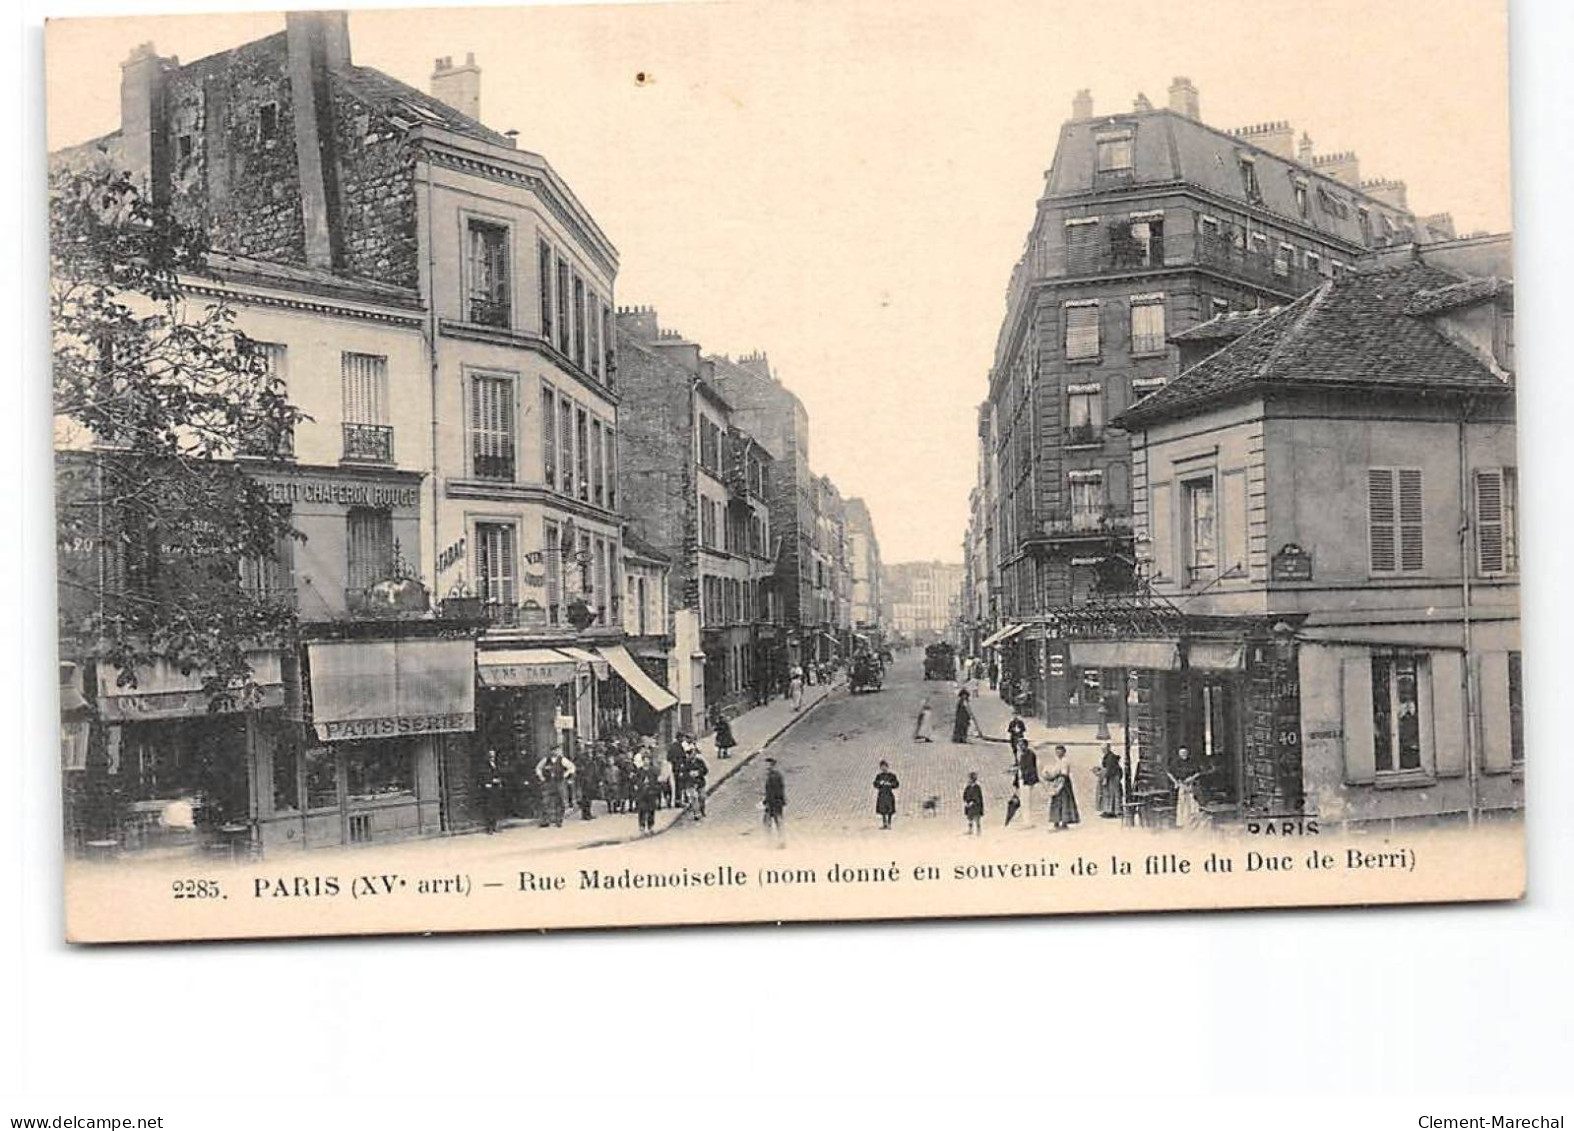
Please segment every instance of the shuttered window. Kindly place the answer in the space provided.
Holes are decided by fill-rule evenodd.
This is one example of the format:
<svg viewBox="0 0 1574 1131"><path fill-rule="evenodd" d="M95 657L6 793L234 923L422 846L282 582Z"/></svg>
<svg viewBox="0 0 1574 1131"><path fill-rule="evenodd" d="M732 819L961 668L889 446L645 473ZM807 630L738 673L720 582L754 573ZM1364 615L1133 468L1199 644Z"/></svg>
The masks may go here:
<svg viewBox="0 0 1574 1131"><path fill-rule="evenodd" d="M559 439L558 452L560 489L567 494L572 494L575 486L575 467L573 431L573 402L565 397L559 400Z"/></svg>
<svg viewBox="0 0 1574 1131"><path fill-rule="evenodd" d="M1065 355L1067 359L1097 358L1100 352L1099 307L1095 304L1065 307Z"/></svg>
<svg viewBox="0 0 1574 1131"><path fill-rule="evenodd" d="M387 363L385 356L346 352L341 355L343 419L346 424L386 425L388 421Z"/></svg>
<svg viewBox="0 0 1574 1131"><path fill-rule="evenodd" d="M576 426L575 430L576 442L578 497L583 501L589 501L590 489L588 422L588 412L584 409L579 407L576 411Z"/></svg>
<svg viewBox="0 0 1574 1131"><path fill-rule="evenodd" d="M1418 573L1424 569L1424 551L1422 505L1423 500L1421 471L1416 469L1377 469L1368 472L1368 499L1370 566L1373 573Z"/></svg>
<svg viewBox="0 0 1574 1131"><path fill-rule="evenodd" d="M602 623L608 623L608 578L606 548L606 541L598 536L594 541L594 559L595 573L594 590L597 608Z"/></svg>
<svg viewBox="0 0 1574 1131"><path fill-rule="evenodd" d="M553 338L553 254L550 246L543 242L538 245L538 269L540 292L539 300L542 336L550 343Z"/></svg>
<svg viewBox="0 0 1574 1131"><path fill-rule="evenodd" d="M478 478L511 481L515 478L515 458L513 392L513 381L509 377L474 375L471 381L471 440L474 475Z"/></svg>
<svg viewBox="0 0 1574 1131"><path fill-rule="evenodd" d="M548 489L553 489L557 486L556 395L551 386L543 386L541 393L541 420L543 455L543 478Z"/></svg>
<svg viewBox="0 0 1574 1131"><path fill-rule="evenodd" d="M512 607L517 603L515 574L515 529L513 525L500 523L477 523L476 528L477 557L476 572L478 595L486 605Z"/></svg>
<svg viewBox="0 0 1574 1131"><path fill-rule="evenodd" d="M1162 300L1134 303L1130 308L1132 353L1154 353L1166 350L1165 321L1165 306Z"/></svg>
<svg viewBox="0 0 1574 1131"><path fill-rule="evenodd" d="M562 590L562 559L560 549L560 535L558 523L549 520L544 522L544 550L547 590L547 600L549 623L559 624L563 597Z"/></svg>
<svg viewBox="0 0 1574 1131"><path fill-rule="evenodd" d="M555 282L556 286L557 330L557 347L566 356L570 348L570 319L569 308L571 291L570 284L570 270L567 263L559 257L556 262Z"/></svg>
<svg viewBox="0 0 1574 1131"><path fill-rule="evenodd" d="M606 505L608 509L617 509L617 456L616 433L614 428L607 426L604 431L604 457L605 467L604 478L606 489Z"/></svg>
<svg viewBox="0 0 1574 1131"><path fill-rule="evenodd" d="M471 220L468 225L469 247L469 285L468 320L475 323L503 327L510 325L510 289L508 243L508 229L500 225Z"/></svg>
<svg viewBox="0 0 1574 1131"><path fill-rule="evenodd" d="M605 505L604 491L603 436L603 428L600 420L592 420L590 435L590 467L591 499L598 506Z"/></svg>
<svg viewBox="0 0 1574 1131"><path fill-rule="evenodd" d="M586 363L585 289L583 280L576 273L573 277L572 308L573 330L573 357L576 365L583 369Z"/></svg>
<svg viewBox="0 0 1574 1131"><path fill-rule="evenodd" d="M1517 572L1517 472L1515 468L1480 470L1475 475L1476 497L1476 515L1478 568L1480 573L1488 575Z"/></svg>
<svg viewBox="0 0 1574 1131"><path fill-rule="evenodd" d="M389 579L393 573L394 564L392 520L389 511L366 508L351 508L347 513L347 588L354 591L362 591L376 582Z"/></svg>
<svg viewBox="0 0 1574 1131"><path fill-rule="evenodd" d="M1066 274L1071 275L1091 274L1098 269L1100 228L1096 219L1085 222L1067 224L1064 229L1066 262Z"/></svg>

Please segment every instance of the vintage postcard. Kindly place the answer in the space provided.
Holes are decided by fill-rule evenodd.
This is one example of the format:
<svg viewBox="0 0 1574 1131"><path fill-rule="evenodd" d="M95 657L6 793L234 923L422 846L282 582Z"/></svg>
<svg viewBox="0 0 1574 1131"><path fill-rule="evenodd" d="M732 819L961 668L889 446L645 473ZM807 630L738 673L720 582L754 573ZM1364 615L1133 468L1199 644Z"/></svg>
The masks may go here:
<svg viewBox="0 0 1574 1131"><path fill-rule="evenodd" d="M52 21L47 42L62 808L68 938L88 942L1518 899L1525 891L1523 704L1506 11L1501 3L1194 3L1181 19L1147 4L745 3L331 11Z"/></svg>

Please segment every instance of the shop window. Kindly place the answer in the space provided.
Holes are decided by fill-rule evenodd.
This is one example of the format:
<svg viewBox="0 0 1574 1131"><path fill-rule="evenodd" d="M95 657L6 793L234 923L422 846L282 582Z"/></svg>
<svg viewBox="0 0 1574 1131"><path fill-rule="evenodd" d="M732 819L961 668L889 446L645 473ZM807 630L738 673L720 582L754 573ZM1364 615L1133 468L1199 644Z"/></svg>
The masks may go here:
<svg viewBox="0 0 1574 1131"><path fill-rule="evenodd" d="M1421 573L1424 569L1424 550L1422 516L1422 472L1417 469L1374 468L1369 470L1368 493L1370 566L1372 573Z"/></svg>
<svg viewBox="0 0 1574 1131"><path fill-rule="evenodd" d="M1068 360L1094 359L1100 355L1100 335L1099 308L1096 302L1076 305L1068 305L1065 309L1065 355Z"/></svg>
<svg viewBox="0 0 1574 1131"><path fill-rule="evenodd" d="M467 318L471 323L506 328L511 324L511 304L508 249L509 230L503 225L471 219L468 223L469 263Z"/></svg>
<svg viewBox="0 0 1574 1131"><path fill-rule="evenodd" d="M1165 307L1163 300L1159 299L1132 303L1130 312L1131 320L1132 353L1138 354L1163 352L1166 348Z"/></svg>
<svg viewBox="0 0 1574 1131"><path fill-rule="evenodd" d="M390 579L394 571L394 547L391 515L389 511L371 508L351 508L346 515L347 533L347 589L354 593L361 593L377 582Z"/></svg>
<svg viewBox="0 0 1574 1131"><path fill-rule="evenodd" d="M300 802L299 759L295 745L285 735L279 735L272 754L272 808L275 813L298 811Z"/></svg>
<svg viewBox="0 0 1574 1131"><path fill-rule="evenodd" d="M384 801L415 796L416 789L413 751L407 742L370 744L346 743L343 750L347 796L351 803Z"/></svg>
<svg viewBox="0 0 1574 1131"><path fill-rule="evenodd" d="M1214 482L1211 477L1188 482L1183 485L1184 531L1187 541L1185 556L1187 564L1189 584L1197 584L1212 576L1217 567L1216 523Z"/></svg>
<svg viewBox="0 0 1574 1131"><path fill-rule="evenodd" d="M1484 575L1510 574L1518 571L1517 526L1517 468L1478 470L1475 474L1475 493L1478 571Z"/></svg>
<svg viewBox="0 0 1574 1131"><path fill-rule="evenodd" d="M305 750L305 777L307 806L309 810L339 808L337 757L333 747L319 746Z"/></svg>
<svg viewBox="0 0 1574 1131"><path fill-rule="evenodd" d="M471 379L471 443L473 471L476 478L512 482L515 477L514 399L512 378L486 375L473 375Z"/></svg>
<svg viewBox="0 0 1574 1131"><path fill-rule="evenodd" d="M1422 681L1427 678L1428 664L1423 654L1375 655L1372 660L1372 690L1375 768L1378 774L1430 770L1430 752L1424 749L1422 725L1421 692Z"/></svg>

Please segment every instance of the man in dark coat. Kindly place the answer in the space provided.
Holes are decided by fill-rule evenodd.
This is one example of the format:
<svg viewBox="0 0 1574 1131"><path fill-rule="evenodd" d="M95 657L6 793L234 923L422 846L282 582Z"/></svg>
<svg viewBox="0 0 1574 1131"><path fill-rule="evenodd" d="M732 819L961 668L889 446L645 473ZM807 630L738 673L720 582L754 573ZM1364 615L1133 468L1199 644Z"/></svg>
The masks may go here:
<svg viewBox="0 0 1574 1131"><path fill-rule="evenodd" d="M786 804L785 783L774 758L766 758L767 768L764 786L764 826L778 847L785 847L785 840L783 825L783 814Z"/></svg>
<svg viewBox="0 0 1574 1131"><path fill-rule="evenodd" d="M493 834L497 831L503 803L504 784L495 749L489 749L480 776L480 804L485 830L489 834Z"/></svg>

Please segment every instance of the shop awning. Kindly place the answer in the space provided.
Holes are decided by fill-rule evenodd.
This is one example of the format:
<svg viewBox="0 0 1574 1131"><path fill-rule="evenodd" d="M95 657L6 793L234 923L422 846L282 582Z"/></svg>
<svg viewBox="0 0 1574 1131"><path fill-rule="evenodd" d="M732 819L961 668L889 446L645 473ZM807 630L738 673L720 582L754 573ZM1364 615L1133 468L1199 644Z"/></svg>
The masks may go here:
<svg viewBox="0 0 1574 1131"><path fill-rule="evenodd" d="M1245 643L1240 641L1192 640L1189 646L1188 665L1191 669L1217 671L1243 671L1245 666Z"/></svg>
<svg viewBox="0 0 1574 1131"><path fill-rule="evenodd" d="M1012 624L997 630L979 644L980 649L998 645L1015 636L1026 628L1026 624Z"/></svg>
<svg viewBox="0 0 1574 1131"><path fill-rule="evenodd" d="M100 715L105 721L116 722L201 716L210 713L211 699L202 687L208 672L194 671L184 674L175 665L158 658L151 665L138 667L135 687L117 685L119 670L109 663L99 664L97 696ZM248 653L252 681L260 690L260 700L244 701L237 697L222 705L225 711L276 708L284 705L280 654L274 650Z"/></svg>
<svg viewBox="0 0 1574 1131"><path fill-rule="evenodd" d="M1070 662L1076 666L1085 667L1134 668L1148 670L1179 670L1178 640L1070 640Z"/></svg>
<svg viewBox="0 0 1574 1131"><path fill-rule="evenodd" d="M601 655L612 668L651 708L659 713L677 705L678 700L672 693L655 682L638 664L622 645L614 645L599 648Z"/></svg>
<svg viewBox="0 0 1574 1131"><path fill-rule="evenodd" d="M560 652L548 649L517 649L513 650L483 651L477 654L477 669L484 684L489 687L554 686L573 682L577 665L574 659Z"/></svg>
<svg viewBox="0 0 1574 1131"><path fill-rule="evenodd" d="M313 720L318 737L325 741L409 737L432 733L468 732L474 729L475 652L473 639L406 639L325 641L308 643Z"/></svg>
<svg viewBox="0 0 1574 1131"><path fill-rule="evenodd" d="M588 665L597 679L602 680L606 679L608 674L608 663L602 656L576 647L563 646L556 650L577 662Z"/></svg>

